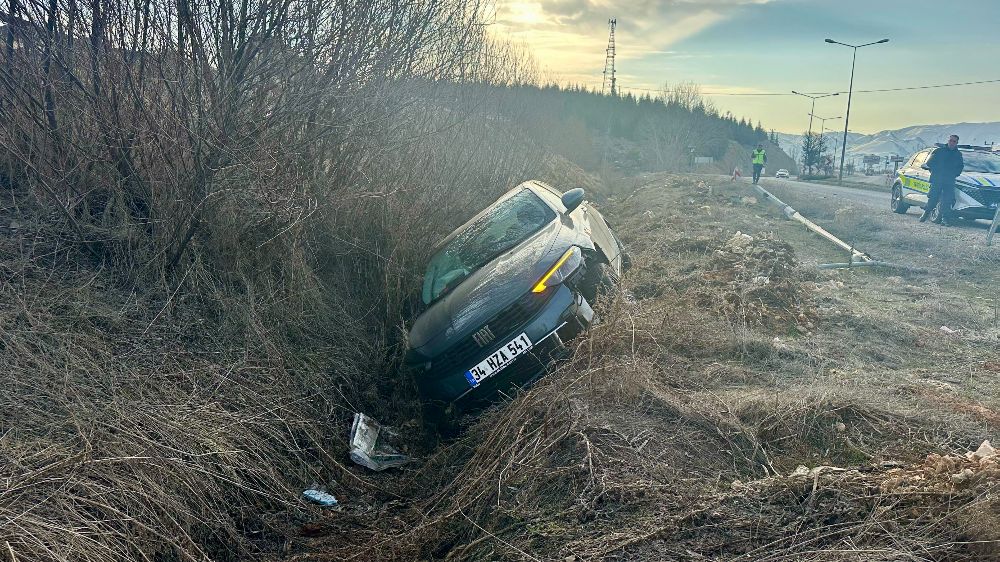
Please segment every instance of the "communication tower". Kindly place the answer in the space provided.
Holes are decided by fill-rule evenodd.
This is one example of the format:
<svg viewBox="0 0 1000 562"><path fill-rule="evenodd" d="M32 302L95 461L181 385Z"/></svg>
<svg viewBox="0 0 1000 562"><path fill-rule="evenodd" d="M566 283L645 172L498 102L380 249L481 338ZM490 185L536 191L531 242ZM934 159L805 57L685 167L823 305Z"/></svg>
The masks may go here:
<svg viewBox="0 0 1000 562"><path fill-rule="evenodd" d="M610 83L610 93L612 97L617 95L615 68L615 31L617 20L614 18L609 20L610 31L608 45L606 51L606 59L603 73L602 94L604 93Z"/></svg>

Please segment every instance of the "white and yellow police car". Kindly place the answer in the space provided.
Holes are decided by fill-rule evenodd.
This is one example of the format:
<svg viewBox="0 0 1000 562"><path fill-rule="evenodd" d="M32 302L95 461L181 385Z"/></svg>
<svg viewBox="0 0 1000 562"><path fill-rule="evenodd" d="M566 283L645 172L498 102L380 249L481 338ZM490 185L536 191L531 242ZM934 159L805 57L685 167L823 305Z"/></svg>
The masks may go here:
<svg viewBox="0 0 1000 562"><path fill-rule="evenodd" d="M992 219L1000 202L1000 153L991 150L991 147L979 147L967 145L958 145L964 159L964 171L956 180L955 202L953 208L953 214L958 217L969 219ZM914 153L899 170L892 187L890 206L893 211L901 214L906 213L910 206L926 207L930 185L930 172L922 168L935 148L930 147ZM937 221L937 209L932 211L931 220Z"/></svg>

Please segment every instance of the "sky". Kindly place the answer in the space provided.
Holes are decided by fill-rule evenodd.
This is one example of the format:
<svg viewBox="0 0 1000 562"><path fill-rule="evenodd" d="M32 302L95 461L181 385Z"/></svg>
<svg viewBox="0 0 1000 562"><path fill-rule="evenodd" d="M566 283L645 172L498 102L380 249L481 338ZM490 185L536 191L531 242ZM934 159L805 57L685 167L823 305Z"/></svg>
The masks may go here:
<svg viewBox="0 0 1000 562"><path fill-rule="evenodd" d="M853 49L824 42L825 37L856 45L888 38L890 42L858 49L849 125L851 132L870 133L914 125L1000 121L1000 0L495 0L496 12L491 30L498 36L524 46L533 54L545 81L601 88L610 18L616 18L616 76L620 91L654 95L666 86L687 82L696 83L716 107L782 132L801 133L808 127L811 100L790 94L792 90L809 93L845 92L816 101L815 116L830 117L825 126L843 130ZM999 80L989 84L893 92L865 93L857 91L978 81ZM778 93L783 95L721 95Z"/></svg>

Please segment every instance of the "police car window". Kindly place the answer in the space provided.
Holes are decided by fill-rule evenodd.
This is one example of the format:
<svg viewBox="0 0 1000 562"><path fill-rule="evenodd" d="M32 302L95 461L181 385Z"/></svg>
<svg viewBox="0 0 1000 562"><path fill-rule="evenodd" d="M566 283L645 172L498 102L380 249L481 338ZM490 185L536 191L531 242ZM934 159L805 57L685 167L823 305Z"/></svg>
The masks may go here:
<svg viewBox="0 0 1000 562"><path fill-rule="evenodd" d="M930 152L925 150L918 153L915 156L911 165L913 167L919 167L925 162Z"/></svg>
<svg viewBox="0 0 1000 562"><path fill-rule="evenodd" d="M1000 156L991 153L975 152L963 152L964 168L964 172L993 173L1000 173Z"/></svg>

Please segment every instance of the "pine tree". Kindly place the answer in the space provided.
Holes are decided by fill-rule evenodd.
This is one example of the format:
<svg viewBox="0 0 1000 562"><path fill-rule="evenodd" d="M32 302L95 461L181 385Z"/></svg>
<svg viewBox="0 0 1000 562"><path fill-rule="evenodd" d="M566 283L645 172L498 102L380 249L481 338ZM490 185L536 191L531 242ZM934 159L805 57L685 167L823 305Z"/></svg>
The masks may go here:
<svg viewBox="0 0 1000 562"><path fill-rule="evenodd" d="M814 167L818 167L822 165L823 154L825 151L825 138L818 133L807 133L803 136L802 151L803 166L806 170L807 175L811 175Z"/></svg>

